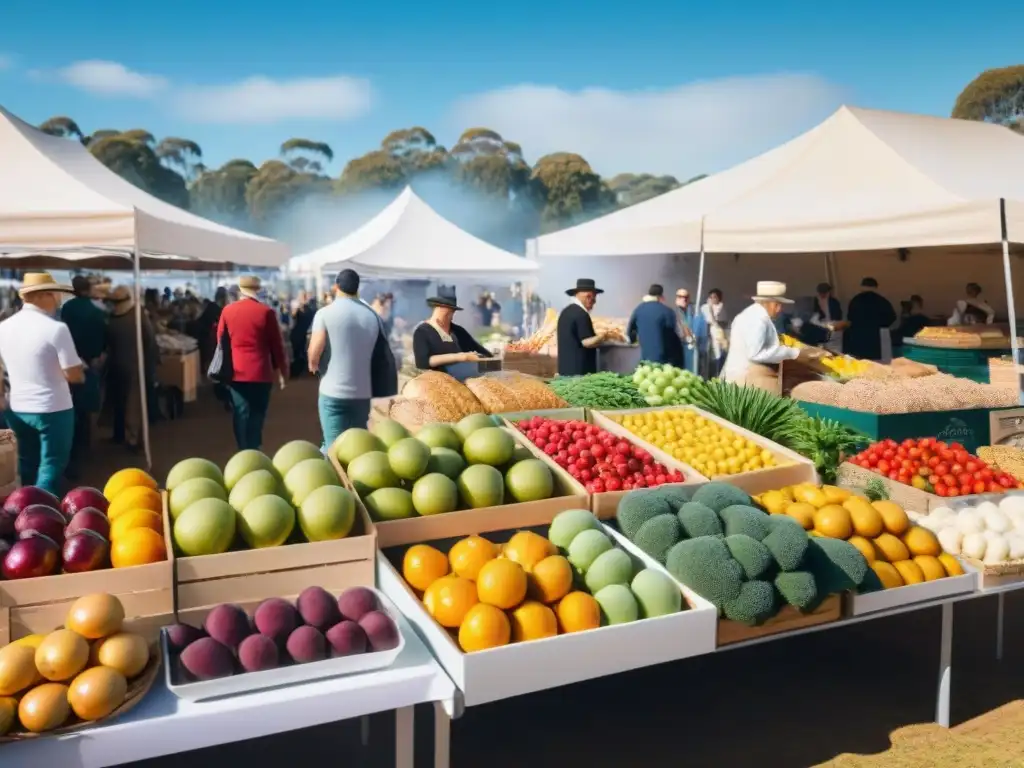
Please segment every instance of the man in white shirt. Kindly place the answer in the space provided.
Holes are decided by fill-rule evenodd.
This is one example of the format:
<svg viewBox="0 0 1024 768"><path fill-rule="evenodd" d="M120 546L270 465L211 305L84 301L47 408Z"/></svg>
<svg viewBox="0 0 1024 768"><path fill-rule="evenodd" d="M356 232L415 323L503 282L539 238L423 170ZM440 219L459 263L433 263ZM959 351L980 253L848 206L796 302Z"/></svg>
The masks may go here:
<svg viewBox="0 0 1024 768"><path fill-rule="evenodd" d="M793 304L792 300L785 297L786 287L784 283L760 280L757 284L757 295L752 297L753 303L734 318L731 328L728 354L723 368L722 377L727 381L752 386L779 394L778 366L783 360L802 359L811 359L820 355L820 351L809 347L793 348L782 346L772 319L779 315L785 305Z"/></svg>
<svg viewBox="0 0 1024 768"><path fill-rule="evenodd" d="M84 382L84 371L68 327L56 319L64 296L73 293L72 287L56 283L50 273L26 273L19 294L24 303L21 310L0 324L0 355L10 380L10 399L6 418L17 439L20 482L23 486L36 485L58 496L61 492L61 482L71 454L75 420L70 385Z"/></svg>
<svg viewBox="0 0 1024 768"><path fill-rule="evenodd" d="M973 282L967 284L965 291L966 298L957 302L953 312L947 322L948 326L959 326L979 324L993 324L995 319L995 310L981 297L982 289L979 284Z"/></svg>

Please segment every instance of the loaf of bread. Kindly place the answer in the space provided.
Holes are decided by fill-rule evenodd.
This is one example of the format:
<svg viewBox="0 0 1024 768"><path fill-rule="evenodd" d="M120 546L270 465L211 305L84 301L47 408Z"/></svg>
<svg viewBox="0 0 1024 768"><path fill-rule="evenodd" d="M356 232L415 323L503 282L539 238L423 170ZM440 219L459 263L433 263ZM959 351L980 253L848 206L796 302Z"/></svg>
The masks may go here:
<svg viewBox="0 0 1024 768"><path fill-rule="evenodd" d="M433 371L427 371L408 382L402 390L402 397L426 401L444 417L433 421L455 422L470 414L486 412L485 408L468 388L449 375Z"/></svg>
<svg viewBox="0 0 1024 768"><path fill-rule="evenodd" d="M539 379L520 373L507 371L469 379L466 382L466 386L486 408L488 413L504 413L508 412L542 410L567 407L565 401L560 398Z"/></svg>

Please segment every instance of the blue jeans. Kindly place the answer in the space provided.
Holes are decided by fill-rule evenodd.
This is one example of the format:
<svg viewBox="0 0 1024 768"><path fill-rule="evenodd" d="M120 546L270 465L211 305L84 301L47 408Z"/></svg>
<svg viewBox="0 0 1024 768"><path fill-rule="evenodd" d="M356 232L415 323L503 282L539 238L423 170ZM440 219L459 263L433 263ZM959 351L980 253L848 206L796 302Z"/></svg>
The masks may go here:
<svg viewBox="0 0 1024 768"><path fill-rule="evenodd" d="M326 454L327 450L344 431L352 427L366 428L371 407L369 399L341 399L320 394L318 400L318 409L323 437L322 451Z"/></svg>
<svg viewBox="0 0 1024 768"><path fill-rule="evenodd" d="M73 408L51 413L19 413L9 410L6 415L9 426L14 431L17 442L20 481L23 486L36 485L57 496L61 497L61 483L70 458L74 440L75 414Z"/></svg>
<svg viewBox="0 0 1024 768"><path fill-rule="evenodd" d="M233 382L228 385L232 406L234 435L239 450L252 449L259 450L262 443L262 432L269 405L272 384L259 382Z"/></svg>

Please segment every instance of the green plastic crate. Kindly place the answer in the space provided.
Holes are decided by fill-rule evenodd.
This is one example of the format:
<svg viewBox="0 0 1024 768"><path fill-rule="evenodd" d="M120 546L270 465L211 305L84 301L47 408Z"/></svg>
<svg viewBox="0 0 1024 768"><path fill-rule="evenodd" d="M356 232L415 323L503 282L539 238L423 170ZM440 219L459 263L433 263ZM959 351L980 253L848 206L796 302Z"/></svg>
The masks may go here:
<svg viewBox="0 0 1024 768"><path fill-rule="evenodd" d="M899 441L909 438L936 437L947 442L960 442L968 451L975 453L978 447L990 445L990 410L984 409L898 414L878 414L798 401L801 408L810 415L833 420L860 431L875 440L887 438Z"/></svg>
<svg viewBox="0 0 1024 768"><path fill-rule="evenodd" d="M992 357L999 357L1005 354L1004 350L938 348L904 344L900 350L906 358L919 363L936 366L941 372L982 383L989 383L988 359Z"/></svg>

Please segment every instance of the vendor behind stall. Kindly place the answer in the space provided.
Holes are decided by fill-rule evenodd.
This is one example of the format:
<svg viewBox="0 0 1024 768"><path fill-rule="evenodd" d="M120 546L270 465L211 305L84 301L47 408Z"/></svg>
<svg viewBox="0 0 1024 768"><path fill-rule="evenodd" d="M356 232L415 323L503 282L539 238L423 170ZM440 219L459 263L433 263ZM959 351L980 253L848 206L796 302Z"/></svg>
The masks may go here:
<svg viewBox="0 0 1024 768"><path fill-rule="evenodd" d="M793 304L792 300L785 297L786 287L785 283L770 281L757 282L756 295L752 297L753 303L734 318L731 328L728 352L721 376L728 381L755 387L780 395L778 365L785 360L796 359L812 359L820 355L820 350L808 347L794 348L782 346L773 320L781 313L784 306Z"/></svg>
<svg viewBox="0 0 1024 768"><path fill-rule="evenodd" d="M490 352L476 341L464 328L452 322L454 314L462 309L457 304L454 292L448 293L439 290L439 296L428 298L426 304L432 309L430 318L417 326L413 334L413 349L416 367L422 370L434 370L446 373L461 381L478 373L477 360L492 357Z"/></svg>
<svg viewBox="0 0 1024 768"><path fill-rule="evenodd" d="M996 314L994 309L981 297L982 289L979 284L972 282L966 285L965 291L966 297L956 303L954 310L947 323L950 326L958 326L980 324L986 324L990 325L994 323Z"/></svg>
<svg viewBox="0 0 1024 768"><path fill-rule="evenodd" d="M567 295L573 297L573 301L560 313L557 324L558 372L560 376L584 375L597 372L597 347L605 340L605 336L595 332L590 313L596 303L596 297L604 291L598 288L593 279L577 279L576 287L566 291Z"/></svg>
<svg viewBox="0 0 1024 768"><path fill-rule="evenodd" d="M655 363L667 363L680 368L684 366L683 343L680 335L678 319L675 312L664 304L663 286L656 284L650 286L648 293L632 314L627 325L626 334L631 343L640 343L642 360Z"/></svg>

